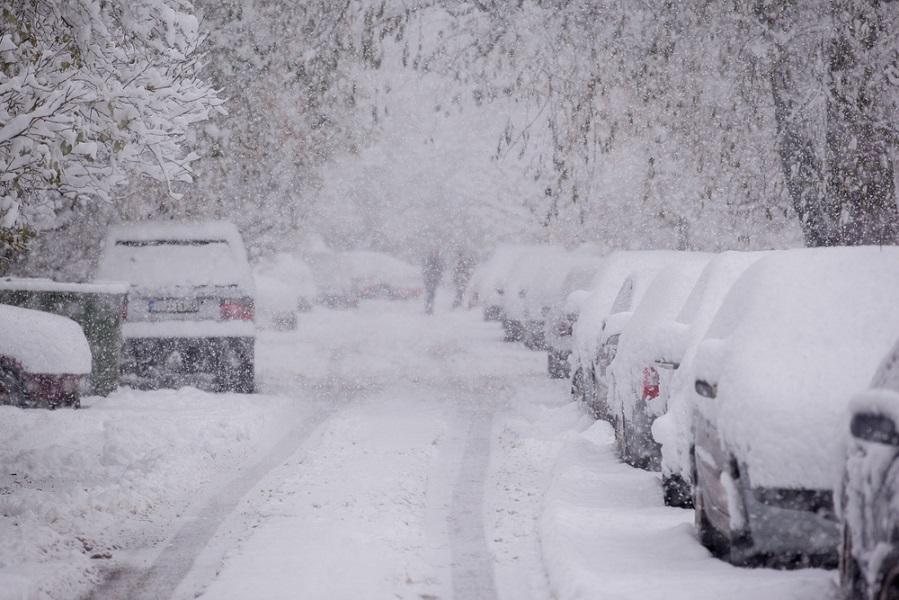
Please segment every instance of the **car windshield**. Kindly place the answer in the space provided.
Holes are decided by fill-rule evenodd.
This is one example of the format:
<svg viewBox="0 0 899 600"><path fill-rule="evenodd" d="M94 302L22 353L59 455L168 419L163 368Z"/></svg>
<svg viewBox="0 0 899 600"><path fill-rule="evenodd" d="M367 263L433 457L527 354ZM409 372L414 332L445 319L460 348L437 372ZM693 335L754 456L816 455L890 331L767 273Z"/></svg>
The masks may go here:
<svg viewBox="0 0 899 600"><path fill-rule="evenodd" d="M219 239L162 239L158 240L118 240L109 248L100 265L99 278L111 280L125 280L136 286L144 288L160 288L176 285L230 285L236 283L239 266L227 241Z"/></svg>

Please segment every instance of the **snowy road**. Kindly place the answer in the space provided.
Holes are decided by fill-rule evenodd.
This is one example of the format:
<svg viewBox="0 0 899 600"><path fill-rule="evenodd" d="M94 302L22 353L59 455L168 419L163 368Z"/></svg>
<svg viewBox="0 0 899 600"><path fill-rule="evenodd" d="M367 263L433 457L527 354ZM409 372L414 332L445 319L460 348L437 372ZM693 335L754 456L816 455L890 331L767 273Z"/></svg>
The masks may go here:
<svg viewBox="0 0 899 600"><path fill-rule="evenodd" d="M657 476L625 467L614 458L608 426L594 423L567 399L567 384L545 378L545 356L502 342L499 326L481 321L478 314L442 312L428 319L415 304L370 303L350 312L316 312L302 317L297 333L263 333L257 345L261 396L216 396L191 390L143 393L124 391L106 400L89 400L89 410L40 414L4 409L0 432L12 441L0 453L3 477L0 486L0 598L317 599L386 598L479 600L613 598L825 598L833 596L833 573L818 571L781 572L739 570L712 559L691 534L691 512L662 507Z"/></svg>

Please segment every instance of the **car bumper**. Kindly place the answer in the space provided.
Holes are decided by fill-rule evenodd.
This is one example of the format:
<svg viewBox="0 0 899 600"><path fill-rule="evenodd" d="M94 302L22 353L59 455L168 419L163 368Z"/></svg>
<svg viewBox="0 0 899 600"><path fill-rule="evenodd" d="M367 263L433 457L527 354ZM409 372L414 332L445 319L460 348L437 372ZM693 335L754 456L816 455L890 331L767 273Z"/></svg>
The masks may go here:
<svg viewBox="0 0 899 600"><path fill-rule="evenodd" d="M140 322L127 322L123 324L122 335L125 340L137 339L160 338L175 339L179 338L192 339L217 338L250 338L255 337L256 328L252 321L176 321Z"/></svg>

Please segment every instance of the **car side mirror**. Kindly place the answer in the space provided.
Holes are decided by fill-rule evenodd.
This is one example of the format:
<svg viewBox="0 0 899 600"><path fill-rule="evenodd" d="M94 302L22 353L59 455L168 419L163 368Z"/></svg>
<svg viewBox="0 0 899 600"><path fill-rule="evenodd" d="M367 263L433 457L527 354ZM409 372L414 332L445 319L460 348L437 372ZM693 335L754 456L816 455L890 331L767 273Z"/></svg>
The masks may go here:
<svg viewBox="0 0 899 600"><path fill-rule="evenodd" d="M896 424L894 420L888 416L876 413L856 413L852 418L850 426L851 434L856 438L867 441L893 446L899 446L899 432L897 432Z"/></svg>
<svg viewBox="0 0 899 600"><path fill-rule="evenodd" d="M715 399L717 395L717 385L706 381L697 379L695 382L695 390L697 394L703 397L711 399Z"/></svg>

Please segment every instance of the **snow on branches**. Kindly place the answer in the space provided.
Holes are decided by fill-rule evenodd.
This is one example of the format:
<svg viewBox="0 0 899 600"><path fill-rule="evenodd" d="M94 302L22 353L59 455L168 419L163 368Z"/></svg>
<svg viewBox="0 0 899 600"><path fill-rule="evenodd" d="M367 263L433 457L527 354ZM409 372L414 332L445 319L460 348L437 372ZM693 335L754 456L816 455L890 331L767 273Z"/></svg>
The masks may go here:
<svg viewBox="0 0 899 600"><path fill-rule="evenodd" d="M174 196L173 183L191 181L191 164L195 159L192 126L222 108L215 90L198 77L201 36L190 4L183 0L13 0L5 4L0 15L0 229L32 224L41 227L53 226L59 215L92 201L112 202L114 189L132 175L146 176L165 182Z"/></svg>

